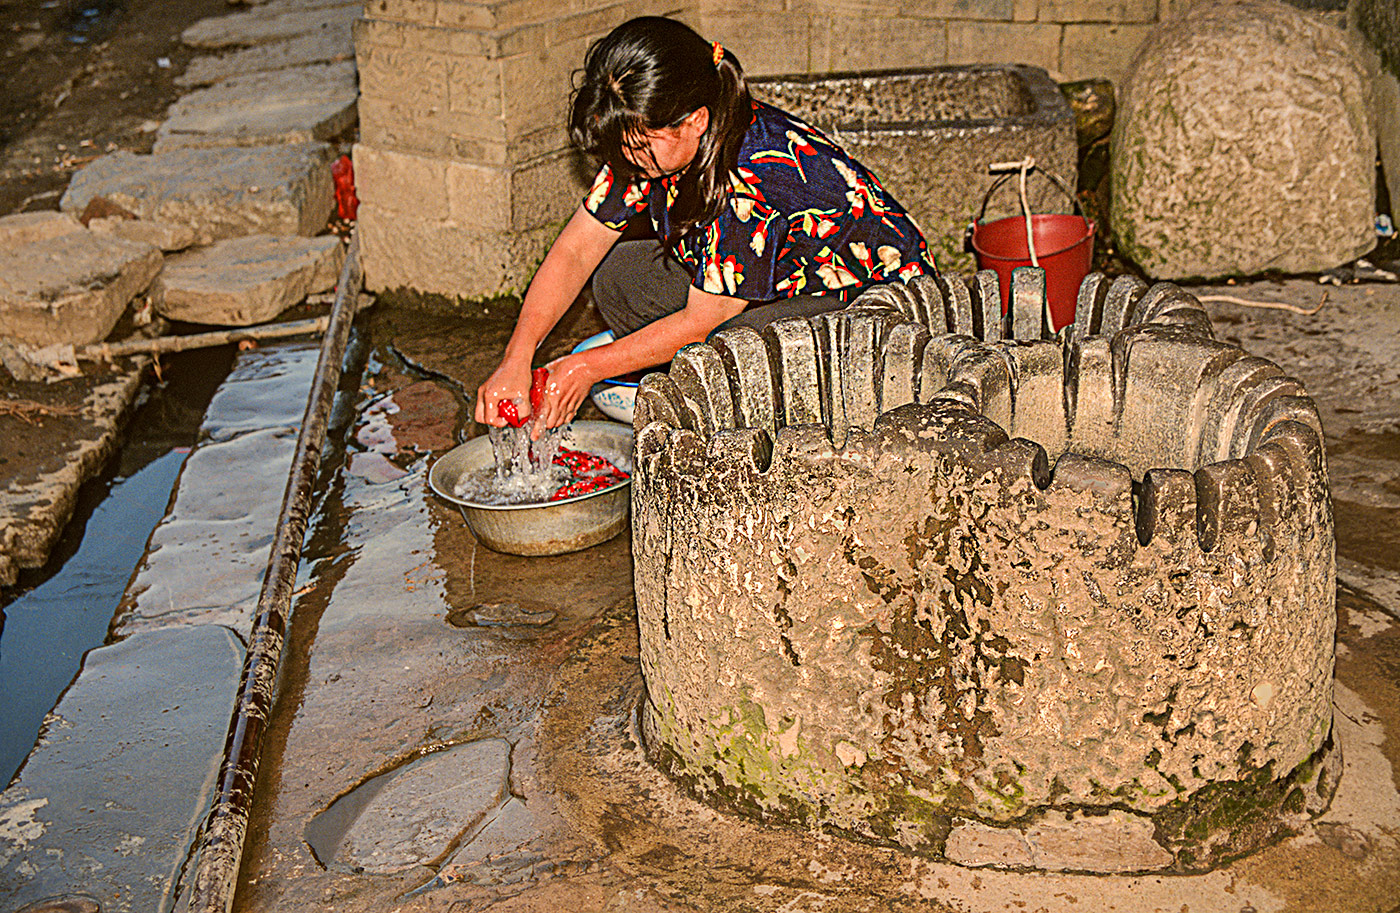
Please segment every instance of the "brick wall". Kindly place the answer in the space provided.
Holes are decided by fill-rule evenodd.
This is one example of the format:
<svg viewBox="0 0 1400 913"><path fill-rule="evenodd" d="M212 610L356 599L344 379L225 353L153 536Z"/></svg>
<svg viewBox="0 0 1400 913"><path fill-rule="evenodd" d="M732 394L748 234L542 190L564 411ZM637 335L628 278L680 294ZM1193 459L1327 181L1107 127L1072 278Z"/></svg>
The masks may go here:
<svg viewBox="0 0 1400 913"><path fill-rule="evenodd" d="M1059 79L1120 75L1168 0L1147 0L925 0L916 4L894 0L701 0L702 33L722 40L737 53L747 70L759 75L977 63L1024 63L1044 67Z"/></svg>
<svg viewBox="0 0 1400 913"><path fill-rule="evenodd" d="M354 154L361 199L360 228L367 283L376 290L404 287L456 297L479 297L523 290L548 245L574 209L587 181L587 168L569 149L564 122L571 73L581 65L586 46L625 19L642 14L674 15L728 46L754 75L992 62L1037 64L1061 79L1120 75L1154 22L1182 0L637 0L370 0L355 35L361 84L361 141Z"/></svg>

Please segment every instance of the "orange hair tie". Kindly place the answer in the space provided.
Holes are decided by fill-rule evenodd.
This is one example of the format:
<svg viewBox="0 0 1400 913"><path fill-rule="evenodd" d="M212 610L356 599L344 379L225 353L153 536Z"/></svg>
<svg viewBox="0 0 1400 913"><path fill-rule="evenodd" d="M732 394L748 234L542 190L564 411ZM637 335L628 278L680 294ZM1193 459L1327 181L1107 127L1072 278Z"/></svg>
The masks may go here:
<svg viewBox="0 0 1400 913"><path fill-rule="evenodd" d="M724 48L718 40L712 42L712 60L713 64L717 69L724 55Z"/></svg>

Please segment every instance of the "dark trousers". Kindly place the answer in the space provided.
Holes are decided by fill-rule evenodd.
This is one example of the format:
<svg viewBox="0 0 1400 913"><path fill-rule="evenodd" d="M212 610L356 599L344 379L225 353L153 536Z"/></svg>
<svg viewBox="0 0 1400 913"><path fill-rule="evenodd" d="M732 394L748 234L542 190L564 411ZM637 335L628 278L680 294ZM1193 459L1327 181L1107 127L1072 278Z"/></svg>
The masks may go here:
<svg viewBox="0 0 1400 913"><path fill-rule="evenodd" d="M618 337L629 334L662 317L684 308L691 285L690 274L654 240L623 241L616 244L594 273L592 284L594 299L604 320ZM775 320L796 316L806 317L843 307L844 303L836 296L801 295L767 302L753 302L741 313L721 324L715 331L744 325L759 330Z"/></svg>

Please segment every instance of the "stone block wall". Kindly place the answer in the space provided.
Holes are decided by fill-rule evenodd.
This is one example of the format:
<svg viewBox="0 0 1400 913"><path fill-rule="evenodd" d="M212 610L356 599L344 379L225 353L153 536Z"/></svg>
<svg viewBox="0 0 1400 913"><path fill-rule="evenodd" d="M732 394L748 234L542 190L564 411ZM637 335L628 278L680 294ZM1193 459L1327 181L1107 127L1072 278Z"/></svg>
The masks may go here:
<svg viewBox="0 0 1400 913"><path fill-rule="evenodd" d="M686 17L674 3L516 0L371 0L355 32L361 91L361 140L355 151L361 242L368 284L376 290L404 288L456 297L478 297L521 291L553 238L577 206L588 176L584 163L571 150L564 125L571 72L580 66L589 44L629 17L646 13Z"/></svg>
<svg viewBox="0 0 1400 913"><path fill-rule="evenodd" d="M571 73L581 65L586 47L621 21L639 14L671 15L688 22L704 35L722 40L754 75L983 63L1024 63L1043 67L1059 78L1119 75L1151 25L1180 0L935 0L914 5L891 0L513 0L369 0L355 34L360 83L361 142L355 151L362 251L368 286L375 291L404 288L456 297L479 297L520 291L585 190L588 170L570 150L564 124Z"/></svg>
<svg viewBox="0 0 1400 913"><path fill-rule="evenodd" d="M1016 63L1040 66L1065 79L1119 75L1169 0L936 0L915 4L883 0L702 0L699 10L703 33L720 39L737 54L748 72L761 75L986 63Z"/></svg>

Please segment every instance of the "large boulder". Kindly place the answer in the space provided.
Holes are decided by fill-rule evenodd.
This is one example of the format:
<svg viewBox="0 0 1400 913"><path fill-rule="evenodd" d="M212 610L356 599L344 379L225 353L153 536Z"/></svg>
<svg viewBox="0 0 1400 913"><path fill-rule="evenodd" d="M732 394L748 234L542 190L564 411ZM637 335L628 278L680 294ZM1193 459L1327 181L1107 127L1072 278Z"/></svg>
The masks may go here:
<svg viewBox="0 0 1400 913"><path fill-rule="evenodd" d="M1122 250L1158 278L1213 277L1269 271L1310 272L1336 267L1368 251L1374 243L1375 132L1369 113L1365 72L1341 31L1293 7L1271 0L1236 0L1192 6L1185 14L1158 27L1139 50L1125 82L1113 140L1113 215Z"/></svg>

